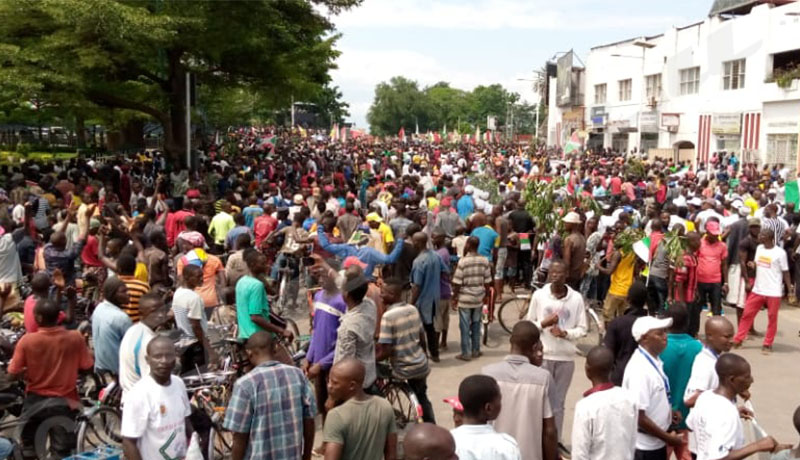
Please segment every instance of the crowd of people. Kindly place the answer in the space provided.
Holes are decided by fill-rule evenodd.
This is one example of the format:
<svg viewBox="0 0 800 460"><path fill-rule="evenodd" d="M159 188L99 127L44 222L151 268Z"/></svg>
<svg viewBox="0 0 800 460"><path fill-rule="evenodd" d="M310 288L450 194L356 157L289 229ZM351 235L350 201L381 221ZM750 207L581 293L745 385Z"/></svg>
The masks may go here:
<svg viewBox="0 0 800 460"><path fill-rule="evenodd" d="M3 167L0 214L0 307L5 318L20 313L25 333L9 350L8 374L25 383L24 415L31 420L20 441L29 459L38 422L58 414L74 418L80 403L75 382L83 371L118 380L123 390L121 437L126 459L184 458L192 440L191 407L178 369L217 368L221 358L209 335L209 323L232 326L253 368L235 383L222 426L233 433L232 459L394 459L401 450L407 459L557 459L631 459L740 459L757 452L777 452L773 458L800 458L800 448L787 450L769 436L745 445L742 419L753 416L745 407L752 378L747 360L729 351L762 334L762 353L772 354L782 302L795 303L800 290L800 215L786 197L787 167L742 165L734 153L719 152L710 163L697 165L604 150L575 153L513 144L434 144L401 140L337 142L303 132L257 128L232 130L221 144L208 143L188 171L155 151L134 156ZM457 361L482 361L481 373L464 378L452 399L455 429L439 429L428 393L429 377L447 349L451 315L458 325ZM510 352L501 362L488 362L481 349L482 322L512 292L529 289L533 280L543 284L510 334ZM579 357L576 341L587 333L586 302L602 305L605 343L585 354L585 372L592 385L575 407L572 427L564 426L565 403ZM382 371L407 383L421 405L423 421L399 439L393 410L376 384ZM308 353L300 368L280 360L276 345L298 339L276 313L275 292L282 311L312 316ZM528 188L543 181L556 185L553 229L528 207ZM62 456L74 449L74 435L61 430L50 447ZM625 241L635 228L649 245L643 254ZM753 329L754 318L765 307L769 324L763 334ZM316 419L322 419L322 439L315 448ZM724 315L723 306L736 311L736 320ZM275 291L285 277L287 290ZM793 418L800 430L800 411Z"/></svg>

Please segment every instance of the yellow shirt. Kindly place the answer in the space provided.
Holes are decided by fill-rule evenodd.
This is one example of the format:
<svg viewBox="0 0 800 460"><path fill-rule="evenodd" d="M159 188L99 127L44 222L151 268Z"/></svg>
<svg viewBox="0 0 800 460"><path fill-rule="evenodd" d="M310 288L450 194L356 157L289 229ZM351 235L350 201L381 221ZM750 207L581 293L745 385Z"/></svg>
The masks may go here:
<svg viewBox="0 0 800 460"><path fill-rule="evenodd" d="M149 276L147 268L145 264L141 262L137 262L136 267L134 274L134 278L145 283L149 283Z"/></svg>
<svg viewBox="0 0 800 460"><path fill-rule="evenodd" d="M393 233L389 225L388 226L385 222L381 222L377 230L381 234L383 242L384 250L383 252L388 254L389 250L390 244L394 242L395 240L393 236Z"/></svg>
<svg viewBox="0 0 800 460"><path fill-rule="evenodd" d="M633 278L636 255L633 253L627 255L623 254L616 268L610 278L610 287L608 293L620 297L626 297L629 289L633 282Z"/></svg>
<svg viewBox="0 0 800 460"><path fill-rule="evenodd" d="M437 209L441 202L434 197L428 197L427 200L427 208L430 210Z"/></svg>

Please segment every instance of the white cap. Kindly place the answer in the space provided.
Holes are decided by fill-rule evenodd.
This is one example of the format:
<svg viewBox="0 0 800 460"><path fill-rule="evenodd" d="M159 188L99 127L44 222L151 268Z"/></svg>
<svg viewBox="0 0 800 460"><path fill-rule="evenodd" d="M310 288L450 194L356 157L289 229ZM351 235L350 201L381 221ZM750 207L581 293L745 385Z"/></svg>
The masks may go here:
<svg viewBox="0 0 800 460"><path fill-rule="evenodd" d="M573 211L570 212L566 214L566 216L561 220L565 223L575 224L579 224L581 223L581 219L579 214Z"/></svg>
<svg viewBox="0 0 800 460"><path fill-rule="evenodd" d="M474 187L471 185L467 185L464 190L466 194L472 194L474 191Z"/></svg>
<svg viewBox="0 0 800 460"><path fill-rule="evenodd" d="M701 207L703 203L701 199L697 197L695 197L688 201L688 204L699 207L700 205Z"/></svg>
<svg viewBox="0 0 800 460"><path fill-rule="evenodd" d="M638 342L644 335L652 330L663 329L669 328L673 322L672 318L658 318L650 316L643 316L635 320L632 327L632 334L634 339Z"/></svg>

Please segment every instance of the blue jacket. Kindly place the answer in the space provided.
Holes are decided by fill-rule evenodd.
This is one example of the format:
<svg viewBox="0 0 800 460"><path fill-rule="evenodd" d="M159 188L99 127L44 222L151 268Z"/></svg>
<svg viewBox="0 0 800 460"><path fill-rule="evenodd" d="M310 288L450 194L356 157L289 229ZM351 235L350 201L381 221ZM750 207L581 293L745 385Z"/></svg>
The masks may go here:
<svg viewBox="0 0 800 460"><path fill-rule="evenodd" d="M370 280L374 279L373 275L374 267L380 264L393 264L398 258L402 250L404 240L398 240L395 244L391 253L387 255L370 247L359 247L349 244L331 244L324 232L323 226L318 226L318 243L322 249L329 252L342 259L352 256L354 256L367 265L364 271L365 276Z"/></svg>

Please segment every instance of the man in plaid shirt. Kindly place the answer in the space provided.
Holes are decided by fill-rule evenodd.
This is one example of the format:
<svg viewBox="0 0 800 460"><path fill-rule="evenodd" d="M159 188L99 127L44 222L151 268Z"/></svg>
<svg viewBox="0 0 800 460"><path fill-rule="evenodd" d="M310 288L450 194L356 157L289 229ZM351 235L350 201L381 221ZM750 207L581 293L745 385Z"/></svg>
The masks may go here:
<svg viewBox="0 0 800 460"><path fill-rule="evenodd" d="M274 357L274 343L270 332L258 331L249 338L246 345L246 354L255 368L235 382L232 398L228 406L223 426L233 433L232 459L236 460L247 459L275 460L284 459L310 459L314 440L316 407L312 388L300 369L277 362Z"/></svg>

